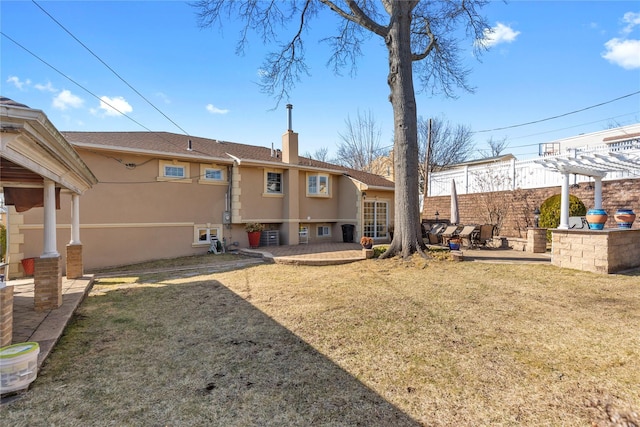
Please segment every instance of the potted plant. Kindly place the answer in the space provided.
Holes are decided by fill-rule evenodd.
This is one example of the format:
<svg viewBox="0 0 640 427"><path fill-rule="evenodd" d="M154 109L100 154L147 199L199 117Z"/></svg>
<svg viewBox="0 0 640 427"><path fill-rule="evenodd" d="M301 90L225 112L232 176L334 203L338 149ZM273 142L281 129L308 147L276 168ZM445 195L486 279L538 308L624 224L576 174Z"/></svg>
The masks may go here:
<svg viewBox="0 0 640 427"><path fill-rule="evenodd" d="M245 229L248 235L249 243L250 248L255 248L259 247L261 233L264 228L264 225L260 223L251 222L245 224Z"/></svg>
<svg viewBox="0 0 640 427"><path fill-rule="evenodd" d="M459 250L461 246L462 242L462 239L459 237L455 236L449 240L449 248L452 250Z"/></svg>
<svg viewBox="0 0 640 427"><path fill-rule="evenodd" d="M371 249L373 245L373 239L369 237L365 236L364 236L360 239L360 243L364 249Z"/></svg>

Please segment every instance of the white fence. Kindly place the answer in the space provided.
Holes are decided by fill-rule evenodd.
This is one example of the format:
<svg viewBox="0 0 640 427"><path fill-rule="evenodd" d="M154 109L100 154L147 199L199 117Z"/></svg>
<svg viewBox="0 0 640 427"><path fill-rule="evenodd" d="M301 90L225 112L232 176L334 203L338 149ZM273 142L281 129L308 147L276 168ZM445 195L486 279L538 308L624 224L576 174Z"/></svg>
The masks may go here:
<svg viewBox="0 0 640 427"><path fill-rule="evenodd" d="M584 149L572 149L569 153L553 156L548 156L527 160L515 160L472 166L467 166L429 174L428 196L447 196L451 194L451 182L455 180L457 194L463 194L537 188L561 186L562 182L562 174L554 170L547 168L536 162L543 158L556 158L571 159L577 154L614 152L628 154L632 156L640 156L640 138L634 138L617 143ZM640 178L640 161L636 167L631 166L628 170L608 172L602 181L630 178ZM571 184L578 183L586 183L592 180L589 176L575 175L571 177Z"/></svg>

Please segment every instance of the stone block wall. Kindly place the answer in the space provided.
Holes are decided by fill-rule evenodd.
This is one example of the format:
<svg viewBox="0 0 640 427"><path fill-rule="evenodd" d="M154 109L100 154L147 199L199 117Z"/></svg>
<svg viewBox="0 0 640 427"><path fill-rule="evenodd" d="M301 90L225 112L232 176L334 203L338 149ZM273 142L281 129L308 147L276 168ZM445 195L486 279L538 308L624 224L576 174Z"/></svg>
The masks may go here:
<svg viewBox="0 0 640 427"><path fill-rule="evenodd" d="M6 286L0 290L0 348L11 344L13 332L13 286Z"/></svg>
<svg viewBox="0 0 640 427"><path fill-rule="evenodd" d="M34 307L36 311L41 311L55 309L62 305L62 278L61 257L42 258L35 258L34 289Z"/></svg>
<svg viewBox="0 0 640 427"><path fill-rule="evenodd" d="M488 207L493 205L506 206L505 220L499 233L501 236L526 238L527 229L535 225L533 212L535 208L540 206L546 199L561 192L560 186L533 189L506 191L486 193L461 194L458 188L458 204L461 224L474 224L493 223L489 218ZM606 227L617 227L613 215L618 208L631 208L639 215L633 225L633 229L640 228L640 179L624 179L626 180L604 181L602 190L603 208L610 214ZM438 218L448 220L450 216L450 196L427 197L421 218L433 220L436 210L440 214ZM594 204L594 190L586 188L586 184L582 183L579 188L570 188L570 194L579 197L588 209L593 208Z"/></svg>
<svg viewBox="0 0 640 427"><path fill-rule="evenodd" d="M552 231L552 264L556 266L600 273L614 273L633 268L640 267L640 229L625 230L621 229L587 230L556 230Z"/></svg>

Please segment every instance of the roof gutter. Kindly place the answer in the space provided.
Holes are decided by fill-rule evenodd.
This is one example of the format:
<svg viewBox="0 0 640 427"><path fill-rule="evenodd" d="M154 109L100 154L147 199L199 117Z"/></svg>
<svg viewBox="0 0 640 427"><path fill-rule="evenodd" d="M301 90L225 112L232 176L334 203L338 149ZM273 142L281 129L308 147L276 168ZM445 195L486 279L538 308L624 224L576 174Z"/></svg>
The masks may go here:
<svg viewBox="0 0 640 427"><path fill-rule="evenodd" d="M184 160L193 160L201 162L204 160L213 162L226 163L233 163L227 158L202 155L188 155L177 153L164 152L152 150L135 149L130 149L114 146L109 146L85 143L73 142L69 142L74 146L81 148L99 151L117 152L121 153L139 155L149 155L164 158L178 158Z"/></svg>

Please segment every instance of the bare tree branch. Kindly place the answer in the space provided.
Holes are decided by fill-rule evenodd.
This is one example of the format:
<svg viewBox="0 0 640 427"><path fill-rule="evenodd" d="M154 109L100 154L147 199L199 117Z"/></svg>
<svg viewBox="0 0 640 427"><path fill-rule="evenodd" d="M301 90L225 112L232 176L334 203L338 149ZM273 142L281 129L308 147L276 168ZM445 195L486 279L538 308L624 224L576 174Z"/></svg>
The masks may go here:
<svg viewBox="0 0 640 427"><path fill-rule="evenodd" d="M376 122L373 114L370 110L365 113L358 111L355 121L352 121L350 116L345 120L346 130L344 133L339 133L340 141L337 147L337 163L350 168L363 171L372 172L373 161L384 153L381 144L381 128Z"/></svg>

